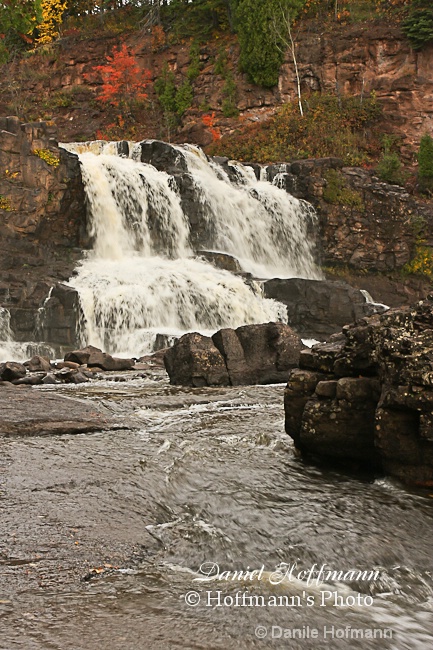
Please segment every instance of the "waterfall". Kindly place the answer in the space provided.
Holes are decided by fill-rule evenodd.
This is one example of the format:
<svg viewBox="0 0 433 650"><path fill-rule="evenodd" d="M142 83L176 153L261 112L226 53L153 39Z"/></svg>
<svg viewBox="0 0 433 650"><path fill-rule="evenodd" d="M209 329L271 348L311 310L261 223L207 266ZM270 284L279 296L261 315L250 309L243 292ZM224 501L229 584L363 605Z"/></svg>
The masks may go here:
<svg viewBox="0 0 433 650"><path fill-rule="evenodd" d="M15 341L10 322L11 316L8 309L0 307L0 362L7 361L23 361L36 354L53 358L54 354L54 349L47 344L30 341L20 342Z"/></svg>
<svg viewBox="0 0 433 650"><path fill-rule="evenodd" d="M140 160L142 143L96 143L61 145L79 156L88 205L90 234L93 238L93 247L68 283L79 292L84 317L82 338L86 343L95 345L113 353L136 356L150 350L157 333L180 334L189 331L213 332L222 327L235 327L245 324L286 319L285 306L275 301L263 298L260 283L215 267L195 256L192 244L192 219L184 205L175 177ZM172 147L186 163L188 178L192 181L204 223L212 234L211 249L237 256L243 270L259 278L301 276L318 277L306 234L311 209L268 182L256 180L253 171L238 164L232 164L231 171L236 178L233 183L226 170L215 162L209 162L201 150L193 146Z"/></svg>

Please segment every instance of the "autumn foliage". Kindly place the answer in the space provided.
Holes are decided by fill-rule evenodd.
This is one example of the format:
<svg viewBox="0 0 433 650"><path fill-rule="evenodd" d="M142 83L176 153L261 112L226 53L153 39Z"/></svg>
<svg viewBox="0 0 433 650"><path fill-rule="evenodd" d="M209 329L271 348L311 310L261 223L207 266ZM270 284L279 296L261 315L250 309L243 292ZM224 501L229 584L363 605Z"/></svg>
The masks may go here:
<svg viewBox="0 0 433 650"><path fill-rule="evenodd" d="M212 140L215 142L221 138L221 134L219 129L214 126L215 120L215 111L211 114L202 116L202 121L203 125L207 127L212 136Z"/></svg>
<svg viewBox="0 0 433 650"><path fill-rule="evenodd" d="M107 62L105 65L96 66L94 70L100 73L103 81L102 90L96 98L104 103L109 104L115 107L126 108L130 110L137 104L145 100L147 95L144 91L150 80L150 72L146 70L141 70L134 55L128 51L127 47L124 43L121 47L113 49L112 56L106 56Z"/></svg>

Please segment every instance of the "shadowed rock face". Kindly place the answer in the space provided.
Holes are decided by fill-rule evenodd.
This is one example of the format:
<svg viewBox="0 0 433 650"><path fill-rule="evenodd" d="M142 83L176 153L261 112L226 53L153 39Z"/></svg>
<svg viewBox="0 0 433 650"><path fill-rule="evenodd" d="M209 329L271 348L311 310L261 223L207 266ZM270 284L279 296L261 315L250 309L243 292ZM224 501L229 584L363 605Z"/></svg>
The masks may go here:
<svg viewBox="0 0 433 650"><path fill-rule="evenodd" d="M2 198L0 213L0 304L9 310L11 317L11 326L17 341L34 340L37 323L37 311L55 283L69 278L81 254L80 249L87 246L84 190L77 156L58 147L55 127L45 122L22 124L16 117L0 118L0 168L5 171L0 180L0 194ZM75 333L75 324L66 338L69 344ZM60 339L51 338L53 342L65 343L64 332Z"/></svg>
<svg viewBox="0 0 433 650"><path fill-rule="evenodd" d="M320 344L300 354L300 368L292 371L285 392L286 430L300 450L311 456L343 461L357 461L381 468L387 473L409 483L429 486L433 485L433 295L413 308L394 309L380 316L375 315L343 328L343 335L324 345Z"/></svg>
<svg viewBox="0 0 433 650"><path fill-rule="evenodd" d="M371 303L367 303L363 294L358 290L343 282L321 281L296 278L288 279L274 279L264 282L264 294L266 298L271 298L284 303L287 307L288 322L293 328L304 336L321 339L339 331L343 325L363 317L371 315L378 309Z"/></svg>
<svg viewBox="0 0 433 650"><path fill-rule="evenodd" d="M306 200L313 204L318 214L320 227L319 242L322 263L326 266L346 266L355 271L375 271L384 273L401 269L412 257L419 235L428 237L433 228L433 206L410 195L404 188L379 181L371 171L359 168L343 167L343 161L336 158L325 158L296 161L282 165L271 165L266 169L270 181L279 174L279 185L298 198ZM331 184L336 181L346 189L345 203L330 191Z"/></svg>
<svg viewBox="0 0 433 650"><path fill-rule="evenodd" d="M227 328L220 330L211 338L195 333L185 335L165 354L164 362L172 384L192 386L268 384L286 381L290 369L297 365L302 343L297 334L287 325L280 323L268 323L257 325L247 325L235 329Z"/></svg>

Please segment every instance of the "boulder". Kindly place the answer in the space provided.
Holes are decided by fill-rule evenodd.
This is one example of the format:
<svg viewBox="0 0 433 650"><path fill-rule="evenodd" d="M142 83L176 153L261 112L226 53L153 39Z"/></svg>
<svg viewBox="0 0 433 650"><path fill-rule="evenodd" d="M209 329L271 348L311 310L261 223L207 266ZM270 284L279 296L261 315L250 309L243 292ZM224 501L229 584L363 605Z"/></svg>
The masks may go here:
<svg viewBox="0 0 433 650"><path fill-rule="evenodd" d="M107 371L114 371L129 370L133 368L135 360L131 359L116 358L93 346L89 345L84 348L67 353L64 358L64 362L72 362L81 365L85 364L89 367L97 367Z"/></svg>
<svg viewBox="0 0 433 650"><path fill-rule="evenodd" d="M236 333L242 347L251 373L254 379L253 383L265 384L286 382L289 370L298 365L299 357L302 346L301 338L287 324L270 322L266 324L248 325L237 328Z"/></svg>
<svg viewBox="0 0 433 650"><path fill-rule="evenodd" d="M344 340L328 344L319 344L301 354L301 369L291 371L285 392L286 431L293 439L297 448L310 456L343 461L359 461L373 469L377 468L408 483L433 487L433 294L412 308L393 309L381 315L375 315L343 328Z"/></svg>
<svg viewBox="0 0 433 650"><path fill-rule="evenodd" d="M188 171L187 161L183 152L171 144L156 140L145 140L140 143L141 149L141 161L152 165L157 169L171 175Z"/></svg>
<svg viewBox="0 0 433 650"><path fill-rule="evenodd" d="M302 344L298 335L287 325L280 323L269 323L265 324L243 326L236 329L225 328L215 333L211 339L196 333L184 335L175 345L166 352L164 359L171 383L176 384L199 386L210 385L241 385L279 383L287 380L289 370L297 365Z"/></svg>
<svg viewBox="0 0 433 650"><path fill-rule="evenodd" d="M49 358L40 356L35 354L30 360L26 361L23 365L31 372L39 372L41 371L46 372L50 372L51 366Z"/></svg>
<svg viewBox="0 0 433 650"><path fill-rule="evenodd" d="M241 273L242 269L238 260L234 257L226 253L221 252L201 250L197 250L197 255L203 258L215 267L220 269L229 271L233 273Z"/></svg>
<svg viewBox="0 0 433 650"><path fill-rule="evenodd" d="M360 290L355 289L345 282L322 280L311 280L300 278L291 278L287 279L274 279L264 282L264 294L266 298L271 298L283 303L287 306L288 324L303 336L321 339L340 331L342 326L383 309L383 307L366 301L365 295Z"/></svg>
<svg viewBox="0 0 433 650"><path fill-rule="evenodd" d="M211 339L198 333L188 333L181 337L172 348L168 349L164 357L164 363L172 384L199 387L206 386L229 385L229 378L226 366L223 358Z"/></svg>
<svg viewBox="0 0 433 650"><path fill-rule="evenodd" d="M0 380L5 381L11 382L25 377L27 370L23 364L15 362L6 362L0 364Z"/></svg>

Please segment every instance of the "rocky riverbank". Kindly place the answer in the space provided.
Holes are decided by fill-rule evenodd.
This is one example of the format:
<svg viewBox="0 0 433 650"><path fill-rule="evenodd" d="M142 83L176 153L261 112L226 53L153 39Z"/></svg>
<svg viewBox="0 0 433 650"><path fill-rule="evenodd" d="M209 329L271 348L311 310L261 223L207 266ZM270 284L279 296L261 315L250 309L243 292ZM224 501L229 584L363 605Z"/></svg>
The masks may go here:
<svg viewBox="0 0 433 650"><path fill-rule="evenodd" d="M334 336L327 344L319 344L300 354L299 368L291 371L285 392L286 431L293 439L297 448L308 457L334 462L344 465L359 464L379 469L408 483L427 486L433 486L433 295L411 308L393 309L382 315L375 315L343 328L342 334Z"/></svg>

